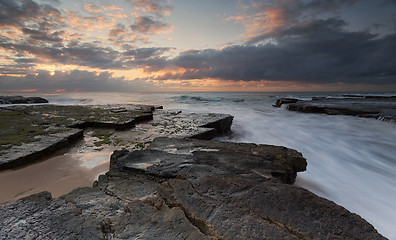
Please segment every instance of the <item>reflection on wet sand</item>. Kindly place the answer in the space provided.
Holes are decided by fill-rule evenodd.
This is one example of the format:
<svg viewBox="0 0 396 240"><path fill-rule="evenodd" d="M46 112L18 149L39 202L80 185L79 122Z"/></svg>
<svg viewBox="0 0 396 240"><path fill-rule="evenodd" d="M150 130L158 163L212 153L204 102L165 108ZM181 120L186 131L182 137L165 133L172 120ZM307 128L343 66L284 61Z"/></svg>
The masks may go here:
<svg viewBox="0 0 396 240"><path fill-rule="evenodd" d="M44 191L50 191L53 197L58 197L69 192L74 189L80 187L92 186L93 182L97 176L107 171L109 167L109 162L110 156L113 151L112 149L108 149L100 151L86 151L78 147L76 147L66 152L60 152L56 155L45 160L28 165L23 167L0 172L0 203L9 202L37 193Z"/></svg>

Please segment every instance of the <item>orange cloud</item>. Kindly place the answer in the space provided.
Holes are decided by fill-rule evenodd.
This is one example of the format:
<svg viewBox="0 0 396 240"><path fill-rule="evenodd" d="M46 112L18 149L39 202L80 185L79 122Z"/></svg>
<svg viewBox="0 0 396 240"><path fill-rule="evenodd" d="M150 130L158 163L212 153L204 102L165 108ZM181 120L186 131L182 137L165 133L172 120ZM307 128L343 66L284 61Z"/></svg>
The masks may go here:
<svg viewBox="0 0 396 240"><path fill-rule="evenodd" d="M247 42L257 36L276 33L280 29L291 24L292 14L287 6L294 4L296 0L275 0L272 4L264 3L266 2L255 3L251 6L245 6L245 11L252 10L256 13L252 14L250 13L246 13L236 16L232 16L225 19L229 21L234 21L243 25L246 29L246 33L242 37L246 38Z"/></svg>
<svg viewBox="0 0 396 240"><path fill-rule="evenodd" d="M108 10L113 11L121 12L125 11L121 8L113 4L111 5L107 5L103 6L103 9L107 11L110 11Z"/></svg>
<svg viewBox="0 0 396 240"><path fill-rule="evenodd" d="M102 15L103 16L99 16L85 17L81 16L74 12L63 9L63 10L66 14L66 20L67 18L66 24L67 24L69 28L77 30L92 31L95 29L106 28L110 26L110 22L108 18Z"/></svg>
<svg viewBox="0 0 396 240"><path fill-rule="evenodd" d="M16 92L25 93L32 92L36 92L39 90L37 89L13 89L11 90L5 90L5 92Z"/></svg>
<svg viewBox="0 0 396 240"><path fill-rule="evenodd" d="M128 17L128 15L123 13L119 13L115 14L111 13L106 13L105 15L111 18L122 19L127 19Z"/></svg>
<svg viewBox="0 0 396 240"><path fill-rule="evenodd" d="M86 11L90 13L98 13L102 12L102 9L95 4L91 3L84 3L83 8Z"/></svg>
<svg viewBox="0 0 396 240"><path fill-rule="evenodd" d="M166 1L150 0L129 0L135 5L135 9L142 12L147 13L154 13L158 15L167 16L169 16L171 11L173 8L172 6L164 4L165 2Z"/></svg>

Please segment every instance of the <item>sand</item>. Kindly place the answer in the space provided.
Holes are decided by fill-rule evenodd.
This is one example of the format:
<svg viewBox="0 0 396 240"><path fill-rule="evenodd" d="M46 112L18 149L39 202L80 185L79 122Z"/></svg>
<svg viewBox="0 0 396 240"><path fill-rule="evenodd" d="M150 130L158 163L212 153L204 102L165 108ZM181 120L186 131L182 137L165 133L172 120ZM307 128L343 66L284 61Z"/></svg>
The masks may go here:
<svg viewBox="0 0 396 240"><path fill-rule="evenodd" d="M30 195L36 193L47 191L51 192L52 197L58 197L67 193L76 188L81 187L91 186L98 175L108 172L110 155L113 151L112 149L90 152L85 152L78 147L67 150L61 151L50 157L23 167L2 171L0 171L0 203L10 202ZM91 161L95 159L95 164Z"/></svg>

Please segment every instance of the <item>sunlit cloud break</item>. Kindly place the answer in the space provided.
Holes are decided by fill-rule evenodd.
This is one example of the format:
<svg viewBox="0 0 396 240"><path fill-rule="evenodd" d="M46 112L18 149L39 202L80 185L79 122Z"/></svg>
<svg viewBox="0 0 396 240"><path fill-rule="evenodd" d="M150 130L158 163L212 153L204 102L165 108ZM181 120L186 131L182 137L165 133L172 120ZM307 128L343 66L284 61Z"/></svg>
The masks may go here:
<svg viewBox="0 0 396 240"><path fill-rule="evenodd" d="M203 86L208 90L218 90L218 85L227 83L227 89L238 90L243 85L262 91L270 90L286 90L287 86L300 89L304 86L318 85L325 89L335 85L351 88L364 85L370 90L396 88L396 61L394 57L396 49L396 5L394 1L371 2L355 0L344 1L336 0L327 1L313 0L229 1L227 5L223 2L201 1L190 7L192 3L162 0L125 0L113 2L21 0L1 0L0 5L0 62L1 89L38 89L95 90L106 91L147 89L161 91L170 90L178 81L185 86L184 90L196 90ZM185 40L192 33L199 38L190 43ZM199 25L208 19L218 20L211 24ZM367 8L372 14L365 17Z"/></svg>

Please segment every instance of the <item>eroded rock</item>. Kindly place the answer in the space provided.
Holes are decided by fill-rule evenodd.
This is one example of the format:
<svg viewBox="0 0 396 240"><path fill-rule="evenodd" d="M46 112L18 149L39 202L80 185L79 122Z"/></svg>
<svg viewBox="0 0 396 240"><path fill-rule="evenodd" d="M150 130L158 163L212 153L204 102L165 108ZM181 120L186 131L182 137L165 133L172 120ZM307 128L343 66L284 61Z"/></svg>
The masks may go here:
<svg viewBox="0 0 396 240"><path fill-rule="evenodd" d="M112 153L109 171L94 182L93 187L79 188L57 199L53 199L49 193L44 192L11 203L0 205L0 239L210 239L385 239L365 220L341 207L304 189L291 185L295 180L297 172L304 171L307 164L301 153L291 149L276 146L212 141L192 139L208 131L219 134L229 131L232 120L230 115L201 115L174 113L164 113L145 127L157 128L146 136L148 140L167 131L176 138L160 137L148 142L145 149L137 151L120 150ZM146 133L145 128L141 128L136 133ZM123 113L124 109L116 109L115 113Z"/></svg>
<svg viewBox="0 0 396 240"><path fill-rule="evenodd" d="M295 102L291 101L290 102L286 101L282 102L283 98L277 101L276 105L283 104L288 104L287 110L308 113L319 113L331 115L349 115L361 117L375 118L380 120L396 122L396 97L392 96L380 96L352 97L348 97L344 98L314 98L308 101L304 100L299 100Z"/></svg>
<svg viewBox="0 0 396 240"><path fill-rule="evenodd" d="M112 156L110 171L105 175L101 175L93 188L79 188L57 199L52 199L48 193L42 193L8 204L0 206L1 238L34 238L49 239L55 237L63 239L236 239L384 239L373 227L357 215L304 189L288 184L294 181L295 172L304 170L306 166L305 160L299 152L282 147L237 143L227 143L190 139L158 138L145 150L131 152L127 151L116 151Z"/></svg>
<svg viewBox="0 0 396 240"><path fill-rule="evenodd" d="M298 99L290 98L280 98L282 99L278 99L275 104L274 106L279 108L280 107L284 104L286 104L295 103L299 101Z"/></svg>
<svg viewBox="0 0 396 240"><path fill-rule="evenodd" d="M38 160L74 143L83 137L83 133L82 129L90 127L101 128L110 128L118 130L122 130L134 127L136 123L151 120L154 107L147 106L127 105L87 106L67 106L45 105L37 106L14 106L0 109L0 133L2 137L0 140L0 170L20 166Z"/></svg>

